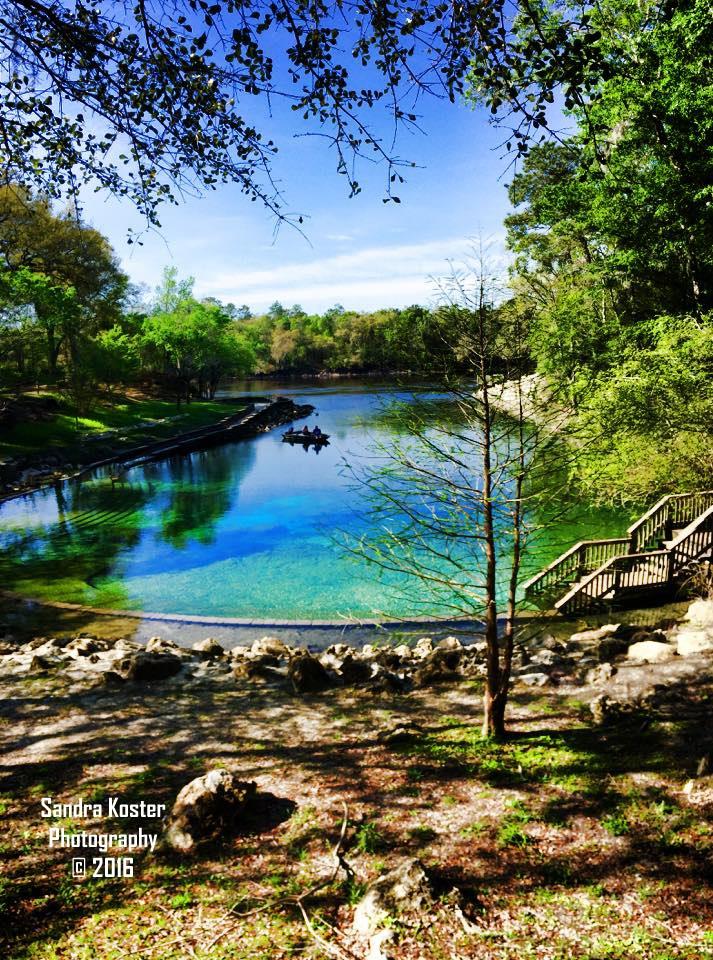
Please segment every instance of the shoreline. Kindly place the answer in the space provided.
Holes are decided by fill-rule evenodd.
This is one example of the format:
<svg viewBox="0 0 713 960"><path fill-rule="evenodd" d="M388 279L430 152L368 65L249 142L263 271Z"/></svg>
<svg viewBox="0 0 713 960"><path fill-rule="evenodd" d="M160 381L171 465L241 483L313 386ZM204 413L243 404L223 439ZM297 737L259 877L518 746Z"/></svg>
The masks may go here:
<svg viewBox="0 0 713 960"><path fill-rule="evenodd" d="M0 504L16 499L41 489L71 480L77 480L97 469L114 464L124 464L124 470L137 464L167 457L177 453L188 453L207 445L236 440L250 439L261 433L309 415L315 407L309 404L298 405L288 398L272 397L260 411L256 409L255 403L241 404L240 410L205 426L117 451L110 456L81 465L75 472L60 474L54 471L44 477L38 476L35 481L22 488L0 493ZM222 398L219 402L228 404Z"/></svg>

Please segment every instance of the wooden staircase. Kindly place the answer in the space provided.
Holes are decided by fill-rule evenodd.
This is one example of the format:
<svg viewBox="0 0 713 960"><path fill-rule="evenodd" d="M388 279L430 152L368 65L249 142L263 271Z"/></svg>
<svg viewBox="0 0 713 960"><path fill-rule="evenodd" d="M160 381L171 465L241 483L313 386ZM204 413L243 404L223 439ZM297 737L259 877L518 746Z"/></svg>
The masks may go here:
<svg viewBox="0 0 713 960"><path fill-rule="evenodd" d="M647 594L671 594L703 560L713 560L713 490L665 496L627 530L627 537L579 542L524 585L525 599L539 606L551 606L564 615L576 615L645 600Z"/></svg>

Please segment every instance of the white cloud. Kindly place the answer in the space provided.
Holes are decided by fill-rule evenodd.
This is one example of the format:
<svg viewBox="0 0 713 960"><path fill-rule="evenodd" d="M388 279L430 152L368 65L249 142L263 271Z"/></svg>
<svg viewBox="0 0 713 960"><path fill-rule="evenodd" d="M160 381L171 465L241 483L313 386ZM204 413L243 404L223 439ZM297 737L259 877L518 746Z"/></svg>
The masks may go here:
<svg viewBox="0 0 713 960"><path fill-rule="evenodd" d="M262 310L275 300L288 304L299 303L307 310L322 310L337 302L354 309L370 309L381 306L401 306L413 303L428 303L434 296L434 287L430 277L442 277L450 273L449 260L459 265L468 257L472 247L471 241L458 237L420 243L373 247L299 262L278 263L274 269L238 269L204 277L195 290L198 294L215 296L222 300L249 304L253 309ZM502 258L502 238L498 238L492 253L499 262Z"/></svg>

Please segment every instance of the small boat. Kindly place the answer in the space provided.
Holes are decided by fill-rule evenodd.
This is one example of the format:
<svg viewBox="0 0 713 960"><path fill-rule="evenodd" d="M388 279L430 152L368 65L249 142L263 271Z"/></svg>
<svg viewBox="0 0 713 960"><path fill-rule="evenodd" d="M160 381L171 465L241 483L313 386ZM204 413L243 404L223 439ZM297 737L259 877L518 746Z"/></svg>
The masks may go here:
<svg viewBox="0 0 713 960"><path fill-rule="evenodd" d="M281 435L283 442L294 443L299 443L308 445L313 444L318 445L328 443L329 435L322 433L315 435L313 432L305 433L301 430L297 431L291 429Z"/></svg>

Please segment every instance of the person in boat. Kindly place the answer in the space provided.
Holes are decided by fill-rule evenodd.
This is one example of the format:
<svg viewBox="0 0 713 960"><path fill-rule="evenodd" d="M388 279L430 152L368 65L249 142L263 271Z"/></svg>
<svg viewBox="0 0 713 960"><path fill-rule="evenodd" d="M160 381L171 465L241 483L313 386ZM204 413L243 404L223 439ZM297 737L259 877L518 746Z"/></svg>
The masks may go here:
<svg viewBox="0 0 713 960"><path fill-rule="evenodd" d="M305 425L302 431L303 435L308 436L311 434L307 425Z"/></svg>
<svg viewBox="0 0 713 960"><path fill-rule="evenodd" d="M313 436L316 438L321 438L322 434L322 433L318 425L316 425L313 431Z"/></svg>

